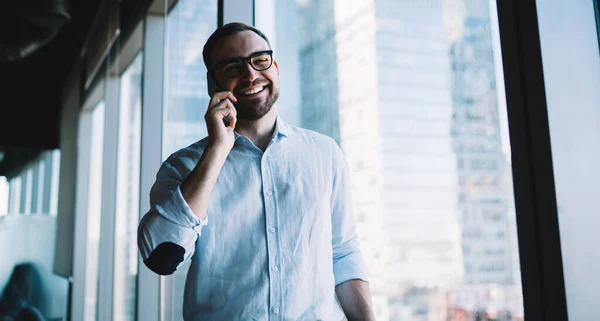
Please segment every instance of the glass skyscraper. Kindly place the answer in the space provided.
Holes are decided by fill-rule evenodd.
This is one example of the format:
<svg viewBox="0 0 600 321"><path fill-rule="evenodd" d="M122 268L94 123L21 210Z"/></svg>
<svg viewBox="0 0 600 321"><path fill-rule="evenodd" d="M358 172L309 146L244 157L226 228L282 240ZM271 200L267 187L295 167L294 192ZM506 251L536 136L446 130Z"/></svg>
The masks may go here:
<svg viewBox="0 0 600 321"><path fill-rule="evenodd" d="M301 126L321 132L335 138L343 149L352 172L353 198L362 250L371 272L371 284L378 320L447 320L458 309L483 311L496 303L496 297L502 297L506 309L522 307L522 302L514 298L520 293L509 287L521 281L515 273L516 233L508 156L503 153L500 131L500 121L488 1L397 0L297 1L298 26L299 78ZM478 295L488 299L477 301Z"/></svg>

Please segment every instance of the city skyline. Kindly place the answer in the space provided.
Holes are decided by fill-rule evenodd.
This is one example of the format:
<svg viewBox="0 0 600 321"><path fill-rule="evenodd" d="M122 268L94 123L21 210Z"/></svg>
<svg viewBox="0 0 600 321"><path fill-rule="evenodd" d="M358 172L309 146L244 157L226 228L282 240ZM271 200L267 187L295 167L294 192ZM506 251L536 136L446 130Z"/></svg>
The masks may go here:
<svg viewBox="0 0 600 321"><path fill-rule="evenodd" d="M520 284L516 247L516 223L509 221L514 214L509 157L507 153L507 124L496 84L498 76L497 58L499 47L491 35L491 19L487 1L354 1L351 6L333 1L301 1L296 12L278 4L279 20L297 21L299 45L292 44L285 37L291 30L276 31L276 41L288 56L293 47L300 63L289 63L299 77L295 82L288 79L286 84L301 92L301 101L293 102L289 96L284 107L290 115L289 105L298 106L298 125L333 137L341 145L351 169L353 201L362 251L373 275L372 289L375 308L381 320L442 320L444 303L439 299L456 291L476 295L467 284L506 285L509 292ZM470 95L474 98L467 104L460 103L461 97ZM483 114L481 120L469 119L476 114ZM389 301L386 307L378 306L382 300ZM488 255L486 260L477 260L480 255ZM477 132L484 133L481 139L476 138Z"/></svg>

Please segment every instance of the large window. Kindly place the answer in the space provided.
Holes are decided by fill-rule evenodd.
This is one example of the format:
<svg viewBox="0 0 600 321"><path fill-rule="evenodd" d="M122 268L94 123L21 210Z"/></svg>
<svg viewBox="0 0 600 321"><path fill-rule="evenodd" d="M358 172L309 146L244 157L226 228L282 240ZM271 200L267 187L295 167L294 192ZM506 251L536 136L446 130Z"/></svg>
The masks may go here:
<svg viewBox="0 0 600 321"><path fill-rule="evenodd" d="M166 54L166 88L163 149L163 157L166 157L178 149L185 147L201 139L207 135L204 118L209 99L207 92L206 71L202 56L203 45L217 26L217 0L180 0L169 14L167 19Z"/></svg>
<svg viewBox="0 0 600 321"><path fill-rule="evenodd" d="M600 203L598 199L598 183L600 179L600 96L600 54L598 43L598 32L593 0L565 2L556 0L537 1L538 21L548 113L548 119L552 149L552 162L555 181L561 244L568 312L570 321L600 319L600 306L597 301L600 285L597 273L600 269L600 257L597 253L600 246L597 228L600 224Z"/></svg>
<svg viewBox="0 0 600 321"><path fill-rule="evenodd" d="M20 174L7 181L8 185L7 207L6 212L12 214L39 214L56 216L58 208L59 173L60 163L60 149L44 151L30 164L25 167Z"/></svg>
<svg viewBox="0 0 600 321"><path fill-rule="evenodd" d="M204 117L209 100L206 81L206 70L202 56L202 50L205 42L217 26L217 0L179 0L167 17L166 56L166 86L163 140L163 159L179 149L185 147L198 141L207 135ZM185 280L189 266L189 261L185 266L181 266L174 274L165 278L163 293L165 307L162 311L164 320L181 320Z"/></svg>
<svg viewBox="0 0 600 321"><path fill-rule="evenodd" d="M83 313L84 321L92 321L97 320L98 304L99 260L101 216L102 184L103 135L105 105L104 101L100 101L96 106L82 114L82 124L89 128L80 128L80 139L86 139L83 143L88 146L79 146L80 159L89 162L88 164L78 164L85 170L78 179L88 183L84 188L85 196L78 196L84 200L84 207L79 215L85 216L85 255L84 300ZM85 150L86 155L82 155Z"/></svg>
<svg viewBox="0 0 600 321"><path fill-rule="evenodd" d="M271 39L281 72L281 95L278 104L282 117L288 122L332 136L342 147L352 171L353 203L363 255L368 264L377 319L383 321L523 320L523 310L507 122L500 48L495 3L487 0L467 1L348 1L325 0L280 1L256 0L257 24Z"/></svg>
<svg viewBox="0 0 600 321"><path fill-rule="evenodd" d="M115 219L114 293L113 298L113 320L135 320L138 265L137 234L137 227L139 220L139 198L141 135L141 121L142 55L140 52L122 75L120 81L118 158L117 167L117 192Z"/></svg>

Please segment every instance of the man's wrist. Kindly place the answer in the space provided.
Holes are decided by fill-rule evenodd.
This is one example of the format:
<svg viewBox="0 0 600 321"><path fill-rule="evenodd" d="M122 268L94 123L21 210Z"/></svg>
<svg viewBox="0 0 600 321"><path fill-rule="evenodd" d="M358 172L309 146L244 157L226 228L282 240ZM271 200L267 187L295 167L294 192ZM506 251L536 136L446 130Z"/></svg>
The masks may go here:
<svg viewBox="0 0 600 321"><path fill-rule="evenodd" d="M231 148L223 144L214 143L210 142L207 146L206 145L205 152L218 156L226 158L229 153L231 149Z"/></svg>

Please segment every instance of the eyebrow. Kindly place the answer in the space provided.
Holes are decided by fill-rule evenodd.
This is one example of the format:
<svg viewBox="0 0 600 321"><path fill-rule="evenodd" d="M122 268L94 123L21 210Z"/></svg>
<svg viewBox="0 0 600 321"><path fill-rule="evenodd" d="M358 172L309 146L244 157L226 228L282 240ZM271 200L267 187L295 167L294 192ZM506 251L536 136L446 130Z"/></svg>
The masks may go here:
<svg viewBox="0 0 600 321"><path fill-rule="evenodd" d="M240 60L244 60L249 58L257 54L262 53L267 53L272 50L269 49L267 50L262 50L254 52L249 55L245 57L236 57L225 59L220 61L215 64L215 67L220 67L229 63L231 63L236 62Z"/></svg>

